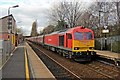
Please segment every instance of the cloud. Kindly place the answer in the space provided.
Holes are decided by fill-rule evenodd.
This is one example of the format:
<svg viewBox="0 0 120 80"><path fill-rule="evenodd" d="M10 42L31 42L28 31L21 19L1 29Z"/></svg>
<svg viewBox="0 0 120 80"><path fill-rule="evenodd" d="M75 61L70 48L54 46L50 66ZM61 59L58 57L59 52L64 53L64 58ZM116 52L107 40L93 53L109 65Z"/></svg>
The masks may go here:
<svg viewBox="0 0 120 80"><path fill-rule="evenodd" d="M38 23L38 27L41 28L41 27L44 28L42 27L47 26L47 18L44 16L46 16L45 12L46 13L49 8L50 8L52 4L55 0L0 0L0 6L1 4L0 9L1 9L0 12L1 12L0 17L2 17L8 15L7 10L8 12L8 8L17 4L18 6L19 4L19 7L14 9L12 8L11 7L10 11L13 15L16 21L17 22L21 22L16 24L18 25L16 26L21 27L22 27L22 30L23 28L25 33L26 31L25 36L26 34L29 35L28 33L30 33L32 25L32 24L36 19Z"/></svg>
<svg viewBox="0 0 120 80"><path fill-rule="evenodd" d="M51 7L52 6L56 4L58 4L56 3L63 0L0 0L0 13L1 11L0 17L2 17L8 15L7 10L8 12L8 8L15 5L19 5L19 7L14 9L15 8L11 8L10 11L13 15L16 21L17 22L21 22L16 24L18 25L16 26L21 27L24 29L25 35L29 35L31 30L32 24L36 19L38 23L38 29L41 29L39 28L43 29L44 26L45 28L48 24L48 20L46 16L49 11L48 11Z"/></svg>

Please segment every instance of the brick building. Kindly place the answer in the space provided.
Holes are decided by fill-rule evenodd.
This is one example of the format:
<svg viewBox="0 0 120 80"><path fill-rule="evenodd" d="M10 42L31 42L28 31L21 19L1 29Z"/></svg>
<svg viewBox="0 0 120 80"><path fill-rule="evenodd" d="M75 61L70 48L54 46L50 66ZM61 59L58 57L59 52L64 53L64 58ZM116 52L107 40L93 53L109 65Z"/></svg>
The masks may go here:
<svg viewBox="0 0 120 80"><path fill-rule="evenodd" d="M0 64L4 64L4 63L8 58L10 55L10 54L15 47L15 41L16 27L16 22L13 16L14 15L11 15L7 16L0 18L0 54L3 54L1 55L0 56L1 57L3 58L0 58L1 59L3 60L0 60L1 61L3 62L0 62ZM11 31L9 31L8 26L8 24L11 29Z"/></svg>

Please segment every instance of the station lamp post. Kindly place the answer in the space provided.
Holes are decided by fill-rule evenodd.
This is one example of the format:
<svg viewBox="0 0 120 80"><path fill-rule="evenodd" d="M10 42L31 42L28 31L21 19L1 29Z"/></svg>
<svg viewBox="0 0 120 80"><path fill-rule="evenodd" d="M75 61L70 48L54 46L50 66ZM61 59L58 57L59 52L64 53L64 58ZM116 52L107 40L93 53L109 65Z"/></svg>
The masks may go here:
<svg viewBox="0 0 120 80"><path fill-rule="evenodd" d="M16 6L9 7L8 10L8 17L10 14L10 8L15 8L20 6L18 5L14 5Z"/></svg>
<svg viewBox="0 0 120 80"><path fill-rule="evenodd" d="M19 5L14 5L16 6L9 7L8 10L8 29L9 33L11 33L12 27L12 23L10 15L10 9L13 8L19 7Z"/></svg>
<svg viewBox="0 0 120 80"><path fill-rule="evenodd" d="M19 7L19 5L14 5L16 6L9 7L8 10L8 24L7 22L8 26L8 32L9 36L8 34L8 40L10 38L10 34L12 34L12 18L10 13L10 9L13 8ZM12 43L11 39L10 42L10 50L11 52ZM8 45L8 44L7 43L7 45Z"/></svg>
<svg viewBox="0 0 120 80"><path fill-rule="evenodd" d="M105 39L104 49L107 50L107 33L109 33L109 30L107 28L108 28L108 26L106 26L106 24L104 25L104 29L102 30L102 33L104 33L105 37L104 39ZM100 27L100 13L103 13L106 14L109 13L109 11L106 11L107 12L99 10L99 27ZM101 50L102 50L102 40L101 40ZM106 21L105 18L104 19ZM102 39L102 38L101 39Z"/></svg>
<svg viewBox="0 0 120 80"><path fill-rule="evenodd" d="M105 35L105 45L104 49L107 50L107 33L109 33L109 29L106 28L109 26L104 26L104 30L103 28L102 33L106 34Z"/></svg>

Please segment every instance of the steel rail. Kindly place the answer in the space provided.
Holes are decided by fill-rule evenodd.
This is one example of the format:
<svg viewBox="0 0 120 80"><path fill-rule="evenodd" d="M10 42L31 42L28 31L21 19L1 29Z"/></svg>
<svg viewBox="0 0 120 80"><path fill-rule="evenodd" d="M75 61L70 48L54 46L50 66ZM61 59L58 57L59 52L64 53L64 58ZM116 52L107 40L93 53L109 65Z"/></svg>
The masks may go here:
<svg viewBox="0 0 120 80"><path fill-rule="evenodd" d="M57 64L63 68L71 74L75 76L77 79L82 80L84 80L82 78L78 76L73 72L68 69L58 62L48 55L44 52L34 45L33 44L34 47L45 55Z"/></svg>

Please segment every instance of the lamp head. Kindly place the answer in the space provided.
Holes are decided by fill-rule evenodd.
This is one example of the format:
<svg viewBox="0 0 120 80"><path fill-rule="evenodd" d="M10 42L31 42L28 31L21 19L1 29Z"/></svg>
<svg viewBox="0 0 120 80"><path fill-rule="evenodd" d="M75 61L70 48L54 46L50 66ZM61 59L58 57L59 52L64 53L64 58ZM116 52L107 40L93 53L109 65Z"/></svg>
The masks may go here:
<svg viewBox="0 0 120 80"><path fill-rule="evenodd" d="M14 5L16 6L12 6L12 8L15 8L20 6L18 5Z"/></svg>

